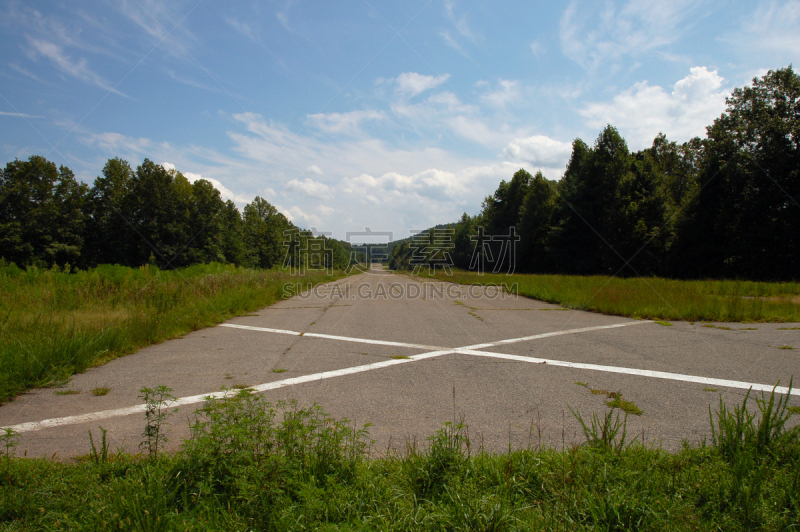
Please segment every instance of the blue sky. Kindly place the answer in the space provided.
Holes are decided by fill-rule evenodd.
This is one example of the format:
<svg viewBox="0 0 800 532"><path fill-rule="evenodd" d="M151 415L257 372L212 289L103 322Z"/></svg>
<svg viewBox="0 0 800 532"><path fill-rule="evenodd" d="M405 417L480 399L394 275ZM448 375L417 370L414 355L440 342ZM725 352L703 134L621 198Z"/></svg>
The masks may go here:
<svg viewBox="0 0 800 532"><path fill-rule="evenodd" d="M800 1L770 2L675 1L538 3L437 0L323 2L319 1L235 2L143 0L54 2L30 1L0 3L0 154L5 162L38 154L70 167L80 179L91 183L109 158L120 156L136 167L145 157L181 171L191 179L206 178L241 207L260 194L302 227L326 231L343 240L346 231L390 231L399 239L413 230L457 220L462 212L478 213L482 199L521 167L560 179L576 137L592 143L607 122L617 126L634 151L648 146L659 131L680 143L700 134L725 108L725 95L771 69L786 67L800 56Z"/></svg>

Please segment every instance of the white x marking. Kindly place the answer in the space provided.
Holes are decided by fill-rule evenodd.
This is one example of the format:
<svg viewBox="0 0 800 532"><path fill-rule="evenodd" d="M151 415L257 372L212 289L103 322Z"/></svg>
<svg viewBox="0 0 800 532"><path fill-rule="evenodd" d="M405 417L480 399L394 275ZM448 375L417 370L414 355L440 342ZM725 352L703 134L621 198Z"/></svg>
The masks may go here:
<svg viewBox="0 0 800 532"><path fill-rule="evenodd" d="M739 389L751 389L764 392L774 391L779 394L789 394L789 388L762 384L631 368L590 364L529 357L478 350L491 347L563 335L623 327L653 322L647 320L640 320L615 324L557 331L454 348L313 333L304 333L296 331L231 324L220 324L224 327L297 336L398 347L431 350L402 359L395 359L275 381L249 387L255 392L261 392L394 366L442 356L449 354L463 354L529 363L622 374L695 383ZM145 404L135 406L19 424L6 427L19 433L36 431L48 428L90 422L145 412ZM209 398L222 398L235 394L239 390L229 390L179 398L168 406L175 407L205 402Z"/></svg>

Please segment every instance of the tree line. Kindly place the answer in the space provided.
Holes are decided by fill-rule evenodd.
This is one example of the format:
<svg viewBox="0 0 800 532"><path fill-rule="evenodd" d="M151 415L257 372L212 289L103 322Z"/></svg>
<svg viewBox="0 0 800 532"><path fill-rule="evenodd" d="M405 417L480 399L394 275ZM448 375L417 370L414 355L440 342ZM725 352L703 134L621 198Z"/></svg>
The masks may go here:
<svg viewBox="0 0 800 532"><path fill-rule="evenodd" d="M14 160L0 170L0 258L20 266L87 268L102 264L117 264L135 267L150 263L166 269L201 263L219 262L262 268L285 264L292 267L345 268L349 263L352 249L348 243L322 237L315 239L311 233L297 227L265 199L257 197L240 212L232 200L224 201L212 182L202 179L191 182L178 171L165 168L146 159L134 170L127 161L117 158L109 159L92 186L79 182L70 169L35 155L26 161Z"/></svg>
<svg viewBox="0 0 800 532"><path fill-rule="evenodd" d="M659 133L649 148L632 153L618 131L609 124L591 146L576 138L563 178L558 182L546 179L539 171L534 176L522 169L485 199L477 216L464 215L452 227L445 246L430 229L427 241L432 248L448 254L454 265L466 269L479 269L479 259L501 271L642 276L651 275L680 278L743 278L755 280L800 280L800 78L790 66L753 79L752 86L736 88L728 99L726 111L707 128L707 135L678 145ZM409 240L393 247L390 262L393 268L408 268L413 261L436 253L420 253L420 245ZM512 253L500 235L512 235L515 245Z"/></svg>

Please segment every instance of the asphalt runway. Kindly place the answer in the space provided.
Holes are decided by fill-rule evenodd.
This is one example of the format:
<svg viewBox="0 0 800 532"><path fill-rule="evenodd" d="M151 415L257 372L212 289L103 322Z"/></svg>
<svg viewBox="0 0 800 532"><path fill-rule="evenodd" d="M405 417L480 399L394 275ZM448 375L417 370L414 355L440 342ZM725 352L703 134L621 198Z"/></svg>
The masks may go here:
<svg viewBox="0 0 800 532"><path fill-rule="evenodd" d="M331 416L347 418L359 425L370 422L375 454L422 442L445 422L463 418L474 446L496 451L545 445L558 448L582 442L584 437L571 409L586 418L607 412L606 397L590 390L616 391L643 411L628 418L629 436L671 450L710 437L709 410L722 401L739 404L750 386L756 395L780 383L779 392L784 393L792 375L800 376L800 330L783 330L799 324L713 324L730 330L677 321L670 327L653 322L566 309L486 287L471 287L439 282L427 282L377 269L315 288L254 313L150 347L75 376L65 388L33 390L0 407L0 425L21 433L17 455L67 458L88 454L90 429L98 441L101 427L107 429L110 448L138 453L145 421L139 389L167 385L179 400L168 427L168 449L176 449L189 434L188 424L207 396L238 385L251 387L270 401L295 399L304 407L318 402ZM111 389L106 396L93 396L89 391L102 385ZM56 394L68 389L80 392L72 395ZM793 392L790 405L800 405ZM784 344L798 349L779 349Z"/></svg>

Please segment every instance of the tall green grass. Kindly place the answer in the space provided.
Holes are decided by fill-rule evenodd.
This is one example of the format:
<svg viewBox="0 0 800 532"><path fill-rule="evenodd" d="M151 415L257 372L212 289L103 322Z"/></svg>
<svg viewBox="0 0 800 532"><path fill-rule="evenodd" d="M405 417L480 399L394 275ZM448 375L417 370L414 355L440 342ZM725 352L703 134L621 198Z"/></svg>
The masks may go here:
<svg viewBox="0 0 800 532"><path fill-rule="evenodd" d="M473 272L459 272L449 276L437 271L434 278L444 281L466 284L517 286L520 295L547 302L560 304L565 307L636 318L693 321L766 322L800 322L800 283L777 283L719 280L695 281L673 280L658 278L622 278L603 276L581 276L516 274L512 275L492 274L479 275Z"/></svg>
<svg viewBox="0 0 800 532"><path fill-rule="evenodd" d="M0 529L13 530L341 530L430 531L592 530L613 531L718 530L795 530L800 524L800 428L787 428L785 408L766 398L759 402L761 421L724 410L711 420L715 436L710 445L689 446L674 454L636 442L625 444L619 418L605 417L598 427L585 428L587 443L561 450L547 448L519 450L497 455L474 448L464 423L447 423L422 446L409 445L406 451L371 458L367 428L329 417L319 407L301 408L292 402L273 405L256 395L243 392L228 399L211 401L198 411L191 438L178 453L149 457L117 454L107 448L104 432L100 449L87 445L90 454L79 463L64 464L42 459L3 459L0 474ZM769 432L768 442L757 436Z"/></svg>
<svg viewBox="0 0 800 532"><path fill-rule="evenodd" d="M229 318L270 304L283 297L285 285L302 280L303 287L337 278L313 271L300 279L280 271L254 270L219 264L200 265L177 270L163 271L150 266L135 268L108 265L74 273L32 268L22 270L13 265L0 264L0 404L27 389L63 382L73 374L145 346L216 324Z"/></svg>

